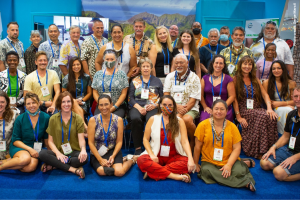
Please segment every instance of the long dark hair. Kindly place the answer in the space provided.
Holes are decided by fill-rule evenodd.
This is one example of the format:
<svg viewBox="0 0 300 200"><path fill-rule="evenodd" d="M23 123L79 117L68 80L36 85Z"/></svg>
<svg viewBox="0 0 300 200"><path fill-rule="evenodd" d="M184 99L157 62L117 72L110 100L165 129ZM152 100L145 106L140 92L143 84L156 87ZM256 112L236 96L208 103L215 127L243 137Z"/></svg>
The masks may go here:
<svg viewBox="0 0 300 200"><path fill-rule="evenodd" d="M169 118L169 122L167 126L166 125L166 130L170 130L171 131L171 135L172 141L175 141L175 137L179 134L179 122L177 116L177 108L176 103L172 96L168 95L165 95L160 99L158 109L158 114L161 114L162 112L160 107L164 99L168 99L172 100L173 104L173 111L170 115Z"/></svg>
<svg viewBox="0 0 300 200"><path fill-rule="evenodd" d="M288 98L289 92L288 90L289 80L292 80L288 73L286 66L284 62L280 60L277 60L273 62L270 69L270 73L269 77L268 82L267 92L271 100L275 100L275 84L276 78L273 73L272 68L275 63L276 63L280 64L282 71L282 73L280 77L280 82L281 80L282 85L280 93L280 97L283 98Z"/></svg>
<svg viewBox="0 0 300 200"><path fill-rule="evenodd" d="M14 114L11 108L10 107L10 100L7 94L4 92L0 90L0 97L4 97L7 104L6 103L5 109L2 116L4 120L7 120L5 121L10 122L12 119Z"/></svg>
<svg viewBox="0 0 300 200"><path fill-rule="evenodd" d="M195 60L195 63L197 63L199 59L198 51L197 49L195 40L194 35L191 30L187 29L183 31L182 31L180 35L180 38L177 43L176 48L180 49L183 48L183 44L181 40L182 35L185 33L189 34L191 37L191 41L189 45L189 48L192 53L193 56Z"/></svg>
<svg viewBox="0 0 300 200"><path fill-rule="evenodd" d="M74 98L76 98L76 83L75 74L72 68L73 64L76 60L80 62L81 68L80 73L79 71L80 75L79 78L84 76L84 72L81 60L77 57L73 57L70 59L69 66L68 83L67 88L67 92L68 90L73 97Z"/></svg>
<svg viewBox="0 0 300 200"><path fill-rule="evenodd" d="M225 57L221 55L217 54L218 55L214 55L213 58L210 63L208 68L208 72L209 74L213 74L214 70L213 65L217 57L218 58L222 58L224 63L224 67L222 71L222 73L229 75L228 68L227 70L227 65L225 59Z"/></svg>
<svg viewBox="0 0 300 200"><path fill-rule="evenodd" d="M237 65L236 82L235 86L236 92L236 97L238 101L242 101L244 94L243 89L244 91L244 84L242 71L241 67L244 62L251 62L252 66L252 69L249 75L252 85L256 92L256 95L253 97L255 98L257 102L261 103L262 99L261 90L260 91L260 86L257 80L256 75L255 63L253 59L249 56L244 56L243 58L238 61Z"/></svg>

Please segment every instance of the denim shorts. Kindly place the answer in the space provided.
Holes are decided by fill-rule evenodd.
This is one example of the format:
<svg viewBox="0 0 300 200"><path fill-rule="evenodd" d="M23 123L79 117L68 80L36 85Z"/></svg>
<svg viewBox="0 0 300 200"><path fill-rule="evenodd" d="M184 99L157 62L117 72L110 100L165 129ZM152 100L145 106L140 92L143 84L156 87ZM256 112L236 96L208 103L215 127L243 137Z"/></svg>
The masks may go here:
<svg viewBox="0 0 300 200"><path fill-rule="evenodd" d="M284 146L276 150L276 159L274 159L273 155L270 155L270 157L268 159L275 167L279 165L285 160L290 157L294 155L286 146ZM288 167L284 169L288 175L300 174L300 160L298 160L295 164L294 163L290 169L288 169Z"/></svg>

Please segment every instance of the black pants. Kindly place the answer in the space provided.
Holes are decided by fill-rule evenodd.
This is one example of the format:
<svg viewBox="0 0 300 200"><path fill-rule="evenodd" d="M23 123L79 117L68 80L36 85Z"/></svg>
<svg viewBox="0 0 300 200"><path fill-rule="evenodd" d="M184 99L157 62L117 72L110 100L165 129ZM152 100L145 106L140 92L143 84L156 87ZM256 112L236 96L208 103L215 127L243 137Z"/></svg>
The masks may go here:
<svg viewBox="0 0 300 200"><path fill-rule="evenodd" d="M44 149L42 149L39 154L39 158L48 165L50 165L53 167L55 167L62 170L66 172L68 172L69 168L72 167L76 168L80 167L84 165L88 162L88 157L82 164L79 160L78 157L80 153L79 151L74 151L66 156L70 157L67 163L63 163L59 160L57 159L56 155L53 151Z"/></svg>
<svg viewBox="0 0 300 200"><path fill-rule="evenodd" d="M131 128L134 146L136 148L140 147L142 146L144 131L144 122L146 122L147 123L151 116L157 114L158 109L154 109L148 112L147 112L145 116L140 113L137 109L133 107L133 108L130 109L129 114L131 121Z"/></svg>

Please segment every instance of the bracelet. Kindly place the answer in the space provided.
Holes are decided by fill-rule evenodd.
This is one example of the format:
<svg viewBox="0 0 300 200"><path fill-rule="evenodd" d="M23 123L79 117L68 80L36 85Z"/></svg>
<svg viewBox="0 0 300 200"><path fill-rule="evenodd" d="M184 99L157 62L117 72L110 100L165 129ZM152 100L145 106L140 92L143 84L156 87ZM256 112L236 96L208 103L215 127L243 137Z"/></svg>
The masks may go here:
<svg viewBox="0 0 300 200"><path fill-rule="evenodd" d="M266 103L271 104L271 102L269 101Z"/></svg>
<svg viewBox="0 0 300 200"><path fill-rule="evenodd" d="M274 146L275 146L275 150L279 149L278 148L276 144L271 145Z"/></svg>
<svg viewBox="0 0 300 200"><path fill-rule="evenodd" d="M117 111L118 107L118 106L114 105L114 106Z"/></svg>
<svg viewBox="0 0 300 200"><path fill-rule="evenodd" d="M240 114L239 110L238 112L234 113L237 115Z"/></svg>

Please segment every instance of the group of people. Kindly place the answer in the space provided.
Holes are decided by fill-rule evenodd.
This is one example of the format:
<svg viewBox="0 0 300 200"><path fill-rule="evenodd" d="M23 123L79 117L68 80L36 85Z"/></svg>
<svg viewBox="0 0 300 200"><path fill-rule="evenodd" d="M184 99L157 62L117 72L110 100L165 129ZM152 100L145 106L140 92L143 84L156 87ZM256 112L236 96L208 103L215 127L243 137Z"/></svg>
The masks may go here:
<svg viewBox="0 0 300 200"><path fill-rule="evenodd" d="M272 171L278 180L287 181L300 180L300 145L298 141L300 108L300 89L293 80L293 61L287 45L279 37L277 24L267 22L257 40L249 49L243 43L246 34L242 27L235 27L230 35L228 26L210 29L207 39L201 34L202 28L200 22L194 22L190 30L183 30L180 34L177 26L173 25L168 29L164 26L157 27L153 41L145 35L146 22L142 19L136 19L133 24L135 33L124 37L122 25L114 24L110 31L112 39L110 42L102 36L104 29L102 21L96 19L92 22L93 34L81 42L79 26L70 26L70 39L62 44L58 39L60 33L55 23L48 27L49 40L41 44L41 34L37 31L32 31L30 37L32 44L24 53L23 44L18 39L19 27L16 22L9 23L7 27L8 36L0 42L0 171L7 169L18 169L24 172L30 172L36 169L40 158L43 163L40 171L45 172L55 169L72 172L81 178L85 177L83 166L89 161L86 149L86 137L90 150L90 162L97 174L123 176L135 162L144 174L144 178L149 177L156 180L169 178L186 182L191 182L190 172L198 172L198 177L207 183L218 183L232 187L246 187L255 192L255 182L249 170L255 163L252 158L239 159L241 149L247 156L260 159L261 168ZM134 155L123 156L121 151L125 116L130 122L133 141L135 150ZM87 120L86 116L92 113L93 117ZM201 155L201 167L198 161ZM234 123L238 123L240 130Z"/></svg>

